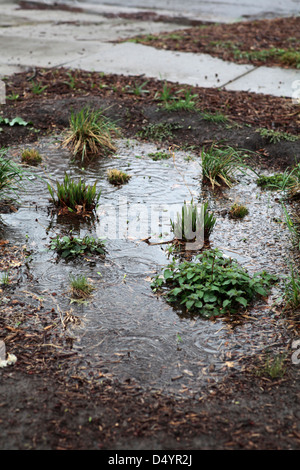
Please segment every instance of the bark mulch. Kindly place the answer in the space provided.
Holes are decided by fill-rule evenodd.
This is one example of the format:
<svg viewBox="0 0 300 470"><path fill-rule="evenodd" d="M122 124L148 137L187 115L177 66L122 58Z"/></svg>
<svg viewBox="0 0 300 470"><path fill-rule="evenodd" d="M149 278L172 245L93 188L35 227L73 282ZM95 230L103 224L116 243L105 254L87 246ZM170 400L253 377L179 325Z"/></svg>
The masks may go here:
<svg viewBox="0 0 300 470"><path fill-rule="evenodd" d="M256 66L264 65L269 66L278 66L284 68L300 68L300 55L299 51L300 37L300 16L288 18L279 18L267 20L260 20L223 24L209 24L205 23L189 28L172 32L143 36L138 36L131 39L144 44L163 49L197 53L206 53L224 60L243 64L250 63Z"/></svg>

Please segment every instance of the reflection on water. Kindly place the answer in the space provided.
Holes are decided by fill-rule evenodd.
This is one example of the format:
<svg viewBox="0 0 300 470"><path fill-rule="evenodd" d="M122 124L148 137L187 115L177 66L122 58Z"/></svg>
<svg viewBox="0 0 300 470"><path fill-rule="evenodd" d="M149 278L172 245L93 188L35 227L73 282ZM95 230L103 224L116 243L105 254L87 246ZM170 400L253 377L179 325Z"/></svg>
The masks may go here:
<svg viewBox="0 0 300 470"><path fill-rule="evenodd" d="M242 358L256 353L271 345L284 346L285 330L270 307L263 304L249 311L249 320L233 327L221 319L211 321L183 316L150 290L151 278L169 261L165 244L150 245L141 240L147 238L156 243L173 239L169 222L172 212L185 201L207 196L217 216L217 223L211 239L212 245L221 249L229 256L234 257L252 272L264 269L276 273L286 271L289 235L283 225L277 222L282 218L281 208L272 195L262 192L257 188L251 175L242 177L240 184L220 195L212 195L201 188L199 161L193 155L175 151L175 158L153 162L149 154L156 151L156 146L135 141L118 141L118 151L115 156L96 161L85 168L71 161L68 151L61 149L59 139L41 139L38 145L44 160L43 166L33 170L18 212L1 216L5 224L3 236L21 245L26 244L31 254L29 264L30 276L24 276L17 289L21 292L32 292L43 297L45 304L50 308L58 308L63 313L71 310L81 320L80 326L69 326L68 335L73 338L72 347L77 354L76 373L88 373L100 378L108 374L121 380L130 380L153 389L157 388L176 393L188 390L199 393L212 380L218 380L233 367L238 368ZM68 225L65 220L63 224L51 213L47 181L62 180L66 168L75 176L82 176L88 182L97 181L101 194L98 216L91 224ZM49 248L50 239L59 234L67 233L71 228L76 235L105 235L107 252L105 259L89 259L70 261L59 260ZM70 303L69 278L70 273L86 275L95 287L91 300L83 304ZM116 188L108 183L106 174L108 168L120 168L132 176L128 184ZM242 223L228 218L224 211L236 200L246 204L250 213ZM11 149L12 157L18 160L18 151ZM116 219L121 228L116 239ZM114 213L113 222L104 216Z"/></svg>

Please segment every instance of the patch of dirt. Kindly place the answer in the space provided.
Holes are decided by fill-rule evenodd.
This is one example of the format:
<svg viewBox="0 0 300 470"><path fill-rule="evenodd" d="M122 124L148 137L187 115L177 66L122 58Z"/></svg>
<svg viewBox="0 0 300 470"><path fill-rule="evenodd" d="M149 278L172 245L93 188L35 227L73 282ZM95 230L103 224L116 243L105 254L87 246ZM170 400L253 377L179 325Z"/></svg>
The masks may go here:
<svg viewBox="0 0 300 470"><path fill-rule="evenodd" d="M17 362L12 366L1 369L0 394L0 448L5 449L147 449L152 450L235 449L300 449L299 409L300 397L298 388L300 368L287 360L287 371L281 379L273 379L256 375L253 370L261 370L266 358L258 355L251 360L246 358L241 372L233 372L221 384L212 383L201 399L178 398L144 390L129 381L121 383L106 376L91 375L89 380L76 374L76 356L73 352L68 335L62 324L58 309L47 310L41 299L29 294L21 299L15 295L13 284L2 287L0 309L0 339L5 341L8 352L17 355ZM198 95L195 111L166 112L160 105L161 82L148 80L142 92L135 93L145 82L144 77L103 76L97 73L71 72L67 70L36 70L29 73L17 74L6 81L8 100L1 108L1 115L10 119L19 116L33 124L25 126L1 125L0 147L16 144L33 144L42 135L63 131L69 124L70 113L88 105L98 108L103 107L107 116L117 120L124 136L137 137L141 131L148 140L154 125L163 124L155 138L160 145L192 149L199 153L203 147L217 141L255 151L254 159L261 168L285 168L300 158L300 141L282 141L277 144L270 144L255 130L261 126L299 135L299 107L287 100L260 95L196 88L191 90ZM30 275L27 270L23 252L3 241L0 245L1 256L11 271L12 279ZM228 118L227 122L218 124L206 121L199 112L204 110L211 112L223 112ZM291 336L299 334L299 322L295 316L288 320ZM39 94L33 93L32 82L46 88ZM175 93L184 87L176 84L168 84Z"/></svg>
<svg viewBox="0 0 300 470"><path fill-rule="evenodd" d="M269 66L277 66L289 68L300 68L299 52L300 30L300 16L288 18L279 18L267 20L259 20L226 24L206 24L172 32L153 35L142 36L138 36L134 39L143 44L158 48L185 52L202 53L207 53L215 57L228 61L245 64L250 63L256 66L264 65ZM289 56L281 58L276 54L258 54L258 52L276 50L293 51L298 54L296 59Z"/></svg>

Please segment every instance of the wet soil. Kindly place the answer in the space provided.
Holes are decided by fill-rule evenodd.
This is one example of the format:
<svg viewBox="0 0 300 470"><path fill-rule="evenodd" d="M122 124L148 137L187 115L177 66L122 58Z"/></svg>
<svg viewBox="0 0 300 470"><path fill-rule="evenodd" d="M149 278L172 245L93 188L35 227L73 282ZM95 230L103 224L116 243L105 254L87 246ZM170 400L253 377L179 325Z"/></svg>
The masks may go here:
<svg viewBox="0 0 300 470"><path fill-rule="evenodd" d="M287 351L286 372L283 377L274 379L255 373L264 367L266 356L260 353L244 360L242 370L229 372L225 379L218 383L212 382L198 397L176 397L157 391L147 391L128 378L124 383L104 374L101 382L98 375L85 376L77 372L76 355L71 347L66 349L66 331L59 323L58 310L47 308L38 297L31 296L19 298L12 287L2 287L2 297L0 321L1 328L0 339L5 339L8 351L15 354L18 359L15 365L1 369L0 396L0 448L5 449L106 449L111 450L126 449L183 450L260 449L279 450L300 448L300 397L298 388L300 369L290 359L291 351ZM139 95L133 92L146 81L143 77L102 76L95 73L73 72L74 82L66 70L36 70L22 74L17 74L6 81L7 95L17 99L9 99L1 108L2 116L11 119L18 116L33 124L25 126L1 125L0 146L33 143L41 136L63 131L68 126L71 110L77 111L87 104L97 108L104 108L107 116L117 120L124 137L154 139L160 145L191 149L197 154L205 146L218 142L255 151L253 158L258 168L273 171L291 166L300 158L300 140L270 143L256 131L261 127L279 130L295 135L299 134L299 108L289 100L260 95L195 88L192 93L198 93L197 111L168 112L162 109L159 97L163 84L150 79ZM21 247L1 240L1 262L12 271L22 268L24 276L30 275L26 268L26 246ZM227 122L218 124L206 121L198 111L223 112L228 118ZM295 314L287 318L291 337L299 335L299 317ZM48 88L39 94L32 92L32 81ZM169 84L174 92L184 88L180 85ZM163 124L155 134L151 133L154 124Z"/></svg>

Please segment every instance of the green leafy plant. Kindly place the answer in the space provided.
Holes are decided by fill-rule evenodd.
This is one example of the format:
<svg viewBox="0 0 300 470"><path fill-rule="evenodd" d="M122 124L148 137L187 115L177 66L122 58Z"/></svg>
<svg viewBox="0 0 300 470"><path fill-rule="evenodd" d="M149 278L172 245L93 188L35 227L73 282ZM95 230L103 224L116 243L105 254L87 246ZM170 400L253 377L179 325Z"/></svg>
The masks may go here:
<svg viewBox="0 0 300 470"><path fill-rule="evenodd" d="M256 180L256 184L260 187L265 190L282 190L286 189L287 185L291 183L292 182L291 177L290 171L286 171L286 172L273 175L262 175Z"/></svg>
<svg viewBox="0 0 300 470"><path fill-rule="evenodd" d="M17 124L18 125L27 126L28 124L32 124L31 122L27 122L20 117L16 117L12 119L4 118L0 116L0 124L4 124L6 125L13 126ZM0 127L0 131L2 130Z"/></svg>
<svg viewBox="0 0 300 470"><path fill-rule="evenodd" d="M82 161L91 156L95 156L96 154L105 155L115 151L116 147L112 140L112 134L118 134L119 132L115 124L105 117L102 110L92 110L89 108L85 108L77 113L72 112L70 120L70 129L66 138L64 139L63 146L70 148L74 156L80 155Z"/></svg>
<svg viewBox="0 0 300 470"><path fill-rule="evenodd" d="M220 186L225 184L226 186L231 187L236 181L236 175L238 172L245 173L249 167L245 162L246 156L243 152L236 150L231 147L220 148L214 145L213 145L207 150L203 150L201 153L202 173L204 182L208 180L214 189L215 185Z"/></svg>
<svg viewBox="0 0 300 470"><path fill-rule="evenodd" d="M175 237L186 242L195 239L202 238L203 240L208 240L213 230L216 220L215 216L208 211L208 202L201 204L194 204L193 199L188 205L185 201L180 213L177 213L177 219L175 222L171 220L171 227Z"/></svg>
<svg viewBox="0 0 300 470"><path fill-rule="evenodd" d="M82 238L69 235L71 236L56 237L51 241L50 248L58 253L61 257L66 259L84 255L91 255L95 254L97 255L101 255L105 254L104 240L99 239L95 239L94 237L86 235L86 236Z"/></svg>
<svg viewBox="0 0 300 470"><path fill-rule="evenodd" d="M100 198L101 192L97 192L96 182L92 185L88 185L80 179L76 181L69 176L66 172L62 183L56 182L56 191L48 182L48 189L53 202L55 206L61 209L60 214L74 213L75 215L85 216L96 208Z"/></svg>
<svg viewBox="0 0 300 470"><path fill-rule="evenodd" d="M21 182L24 176L24 173L21 167L16 164L5 157L6 153L6 149L1 149L0 152L0 197L2 200L6 198L9 199L16 199L18 191L21 189ZM13 197L11 193L15 193Z"/></svg>
<svg viewBox="0 0 300 470"><path fill-rule="evenodd" d="M107 171L108 175L108 181L112 184L118 186L122 185L122 184L126 183L130 180L131 176L132 175L129 175L125 172L121 170L115 169L110 169Z"/></svg>
<svg viewBox="0 0 300 470"><path fill-rule="evenodd" d="M225 257L218 249L204 251L195 257L195 262L185 261L179 264L174 261L164 270L162 275L156 276L151 285L152 289L156 292L166 291L164 295L169 303L181 306L187 311L208 318L236 313L245 308L258 296L266 296L272 283L277 279L273 276L268 274L264 271L250 276L247 271L234 260Z"/></svg>
<svg viewBox="0 0 300 470"><path fill-rule="evenodd" d="M261 128L262 129L258 129L259 134L264 138L265 138L271 143L277 143L283 140L288 141L296 141L300 138L299 137L288 133L271 129Z"/></svg>
<svg viewBox="0 0 300 470"><path fill-rule="evenodd" d="M42 158L37 149L32 148L30 149L24 149L22 152L21 157L21 161L29 165L35 166L42 162Z"/></svg>

